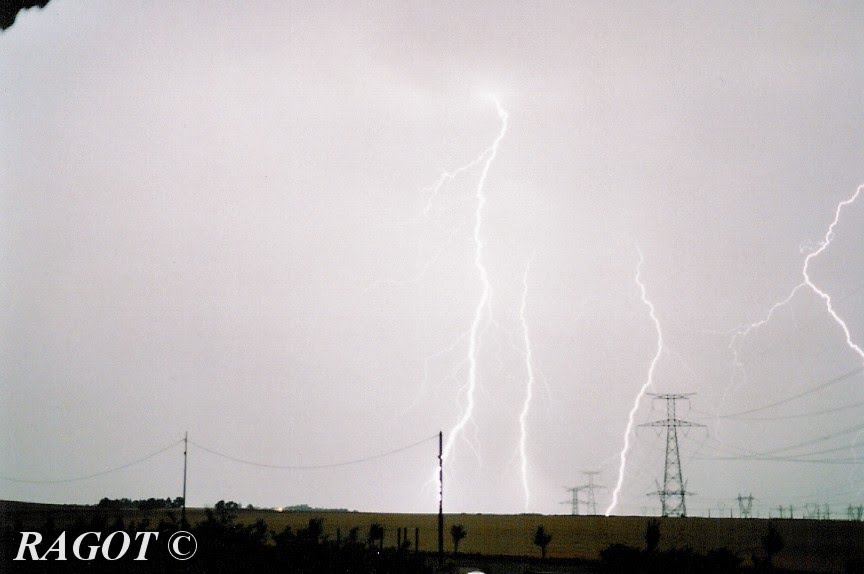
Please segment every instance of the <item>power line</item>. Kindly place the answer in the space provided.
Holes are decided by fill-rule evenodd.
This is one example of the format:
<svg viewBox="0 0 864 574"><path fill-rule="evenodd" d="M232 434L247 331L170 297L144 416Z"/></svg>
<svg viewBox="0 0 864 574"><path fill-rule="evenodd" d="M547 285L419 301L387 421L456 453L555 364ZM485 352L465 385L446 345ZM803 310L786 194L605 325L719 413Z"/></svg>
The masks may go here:
<svg viewBox="0 0 864 574"><path fill-rule="evenodd" d="M810 494L787 496L781 498L787 501L789 500L796 501L819 499L835 500L839 497L846 497L853 496L858 497L864 488L855 488L851 489L845 488L840 490L834 489L826 490L822 491L817 494ZM775 498L763 498L763 500L774 501L778 502L782 499L779 497Z"/></svg>
<svg viewBox="0 0 864 574"><path fill-rule="evenodd" d="M724 443L716 439L711 439L723 448L734 451L738 451L743 454L734 454L727 456L713 456L693 457L699 460L758 460L812 463L844 464L849 463L859 464L864 463L864 459L857 457L826 459L814 459L802 458L841 451L848 451L857 445L852 445L837 447L804 453L792 454L784 456L774 456L774 455L836 438L848 434L864 430L864 424L860 424L826 435L800 443L763 452L757 452Z"/></svg>
<svg viewBox="0 0 864 574"><path fill-rule="evenodd" d="M836 449L831 449L810 453L806 453L794 456L751 455L743 456L711 457L694 457L698 460L742 461L769 461L782 462L805 463L836 464L864 464L864 458L858 457L836 458L825 458L821 459L803 458L804 457L814 456L823 452L831 452L841 450L848 450L852 447L841 447Z"/></svg>
<svg viewBox="0 0 864 574"><path fill-rule="evenodd" d="M804 418L843 411L864 406L864 401L860 402L819 411L813 411L799 414L770 417L733 417L737 420L744 421L767 421L784 420L800 418ZM727 416L726 418L733 418Z"/></svg>
<svg viewBox="0 0 864 574"><path fill-rule="evenodd" d="M132 466L148 460L182 443L183 439L177 441L146 456L131 462L109 469L91 474L72 478L49 480L39 480L21 479L10 477L0 476L0 480L18 483L35 484L55 484L72 482L90 479L118 471Z"/></svg>
<svg viewBox="0 0 864 574"><path fill-rule="evenodd" d="M430 441L438 438L438 433L416 442L390 451L352 460L314 465L287 465L264 463L243 459L226 454L189 440L189 444L213 455L235 462L252 466L265 468L291 470L307 470L333 468L352 465L382 458L408 450Z"/></svg>
<svg viewBox="0 0 864 574"><path fill-rule="evenodd" d="M389 451L358 459L327 464L298 466L299 465L275 465L250 461L225 454L190 440L188 443L208 453L240 463L249 465L269 468L302 470L331 468L351 465L386 457L416 447L438 436L434 435L408 445ZM127 463L101 471L90 474L74 477L60 479L44 480L25 479L14 477L0 476L0 480L17 483L28 484L59 484L87 480L122 470L149 460L183 443L185 439L180 439L145 456Z"/></svg>
<svg viewBox="0 0 864 574"><path fill-rule="evenodd" d="M723 414L715 416L709 413L698 411L715 418L735 418L782 405L797 399L814 393L845 380L864 371L864 367L858 367L850 371L800 393L772 403L751 409L734 413Z"/></svg>
<svg viewBox="0 0 864 574"><path fill-rule="evenodd" d="M864 459L858 458L847 458L843 459L839 458L827 459L809 459L789 457L784 457L767 456L763 457L720 458L707 459L703 458L699 460L737 460L764 461L783 462L798 463L852 465L864 464Z"/></svg>
<svg viewBox="0 0 864 574"><path fill-rule="evenodd" d="M860 424L826 435L800 443L772 450L760 454L768 455L772 455L780 452L784 452L806 446L833 439L834 438L848 434L856 433L864 429L864 424Z"/></svg>
<svg viewBox="0 0 864 574"><path fill-rule="evenodd" d="M846 445L844 446L836 447L803 453L796 454L795 457L804 457L843 451L849 451L855 448L862 448L864 445ZM733 454L728 456L733 457L737 457L743 459L750 457L755 457L772 454L772 451L764 453L759 453L752 451L745 451L727 444L714 440L722 448L728 448L738 450L744 452L744 454ZM711 458L705 457L701 457L700 460L706 460Z"/></svg>

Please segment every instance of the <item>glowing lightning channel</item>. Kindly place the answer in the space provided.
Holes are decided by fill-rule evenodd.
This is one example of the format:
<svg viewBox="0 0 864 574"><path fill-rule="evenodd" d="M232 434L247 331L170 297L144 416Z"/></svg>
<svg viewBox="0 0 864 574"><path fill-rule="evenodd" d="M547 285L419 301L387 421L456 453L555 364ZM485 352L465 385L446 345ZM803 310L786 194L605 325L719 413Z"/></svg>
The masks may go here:
<svg viewBox="0 0 864 574"><path fill-rule="evenodd" d="M530 268L530 260L526 267L523 277L523 289L520 308L520 317L522 328L527 377L523 407L519 417L520 429L520 441L519 446L521 462L521 474L525 500L525 510L528 510L530 502L530 491L528 481L527 432L527 420L533 396L535 377L532 359L532 347L526 317L526 313L528 286L528 276Z"/></svg>
<svg viewBox="0 0 864 574"><path fill-rule="evenodd" d="M744 364L741 362L738 350L738 340L746 337L751 331L760 327L769 322L775 312L780 308L788 304L795 296L799 290L806 285L802 282L794 287L786 298L773 304L764 318L745 326L736 329L728 347L733 356L733 371L730 383L724 392L723 401L724 404L728 395L735 383L735 374L737 371L744 372Z"/></svg>
<svg viewBox="0 0 864 574"><path fill-rule="evenodd" d="M738 340L744 338L752 331L768 323L776 310L787 305L802 288L808 288L824 301L828 312L837 325L842 329L847 346L858 355L864 363L864 350L852 340L851 333L846 323L835 310L830 295L815 285L811 279L809 272L810 262L827 250L834 238L835 229L839 222L843 208L854 203L861 194L864 185L860 185L852 196L838 203L835 209L834 217L818 247L806 255L802 268L803 281L794 287L787 297L773 305L764 319L737 329L730 342L729 347L733 355L735 369L743 372L744 366L739 357L737 346ZM734 370L733 372L732 381L724 394L724 402L734 383ZM852 444L857 444L858 434ZM850 474L850 483L852 480L852 474Z"/></svg>
<svg viewBox="0 0 864 574"><path fill-rule="evenodd" d="M743 365L739 359L737 348L737 342L754 330L768 323L776 310L788 304L801 289L808 288L821 298L825 303L828 312L844 333L846 343L864 362L864 350L852 340L850 330L845 322L834 309L830 295L815 285L810 278L809 271L810 262L825 251L830 245L834 238L835 229L838 224L843 208L852 204L856 201L864 188L864 185L860 185L851 197L838 203L835 209L834 217L826 232L823 241L805 257L802 269L803 281L794 287L786 298L772 305L765 318L737 329L730 343L729 347L733 354L736 369L743 369Z"/></svg>
<svg viewBox="0 0 864 574"><path fill-rule="evenodd" d="M805 258L802 273L804 279L804 283L821 298L825 302L827 310L834 320L840 326L844 333L847 345L864 361L864 350L852 340L850 332L848 327L844 320L837 314L832 305L832 301L830 295L817 287L811 280L809 273L809 265L811 260L825 251L832 241L834 237L834 229L838 224L841 212L844 207L855 202L864 187L862 184L850 198L839 203L836 208L834 218L827 231L824 239L818 249L809 254Z"/></svg>
<svg viewBox="0 0 864 574"><path fill-rule="evenodd" d="M647 378L636 397L633 405L630 411L624 437L624 446L620 454L618 478L609 507L605 510L605 515L609 516L618 504L618 500L623 483L626 464L626 456L630 446L630 436L634 422L634 418L642 398L652 384L656 367L663 352L663 338L660 323L656 315L653 303L647 298L646 287L641 278L641 269L644 259L640 248L635 280L640 289L642 302L648 307L651 320L654 324L657 336L657 349L649 368Z"/></svg>
<svg viewBox="0 0 864 574"><path fill-rule="evenodd" d="M483 256L485 246L481 234L483 209L487 200L484 189L490 167L497 154L499 146L507 130L509 114L501 106L497 100L493 100L496 106L501 125L499 133L492 145L483 152L474 163L485 157L480 178L478 182L475 195L476 203L473 232L473 238L475 247L474 264L482 284L482 292L475 310L469 333L469 341L467 357L469 365L468 378L464 387L466 399L466 405L461 417L449 433L443 451L445 460L450 455L456 440L473 416L475 402L474 397L477 385L478 362L477 357L481 327L485 313L488 308L491 286Z"/></svg>

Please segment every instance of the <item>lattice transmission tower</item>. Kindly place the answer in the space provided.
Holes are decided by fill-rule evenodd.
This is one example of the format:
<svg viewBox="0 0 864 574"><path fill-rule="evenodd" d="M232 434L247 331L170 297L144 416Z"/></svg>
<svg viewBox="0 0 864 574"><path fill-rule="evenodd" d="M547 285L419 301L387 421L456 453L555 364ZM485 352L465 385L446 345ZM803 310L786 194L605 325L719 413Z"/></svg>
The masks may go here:
<svg viewBox="0 0 864 574"><path fill-rule="evenodd" d="M750 518L752 515L752 509L754 498L751 493L747 496L743 496L739 493L737 500L739 508L739 516L742 518Z"/></svg>
<svg viewBox="0 0 864 574"><path fill-rule="evenodd" d="M686 516L686 484L684 480L681 465L678 438L678 428L704 427L704 425L678 419L676 413L676 401L687 400L695 393L688 393L684 394L651 394L655 400L662 400L666 401L667 418L639 425L647 427L666 427L666 448L663 486L654 492L648 494L660 496L662 516Z"/></svg>

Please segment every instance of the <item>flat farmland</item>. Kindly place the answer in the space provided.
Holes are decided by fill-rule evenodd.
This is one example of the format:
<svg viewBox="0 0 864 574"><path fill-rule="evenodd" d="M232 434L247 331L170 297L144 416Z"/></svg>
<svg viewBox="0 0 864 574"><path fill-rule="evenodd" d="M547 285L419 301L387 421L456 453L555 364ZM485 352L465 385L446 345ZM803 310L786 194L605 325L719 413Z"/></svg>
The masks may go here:
<svg viewBox="0 0 864 574"><path fill-rule="evenodd" d="M460 553L507 556L539 556L540 550L533 542L534 533L541 524L552 537L547 549L547 557L599 560L601 550L613 544L622 544L644 549L646 527L651 518L630 516L615 517L523 514L519 515L445 514L445 552L454 551L449 526L460 523L468 533L460 545ZM322 518L324 532L330 539L347 538L354 527L360 540L365 540L371 524L378 523L384 527L384 547L396 547L399 529L407 529L408 539L413 549L416 531L420 552L437 551L437 515L330 511L298 511L244 510L236 512L238 523L250 524L260 519L265 521L271 530L279 531L289 526L295 531L308 525L310 519ZM846 558L864 556L864 523L840 520L771 519L785 545L775 558L775 565L792 570L819 572L839 571ZM769 519L692 518L660 518L660 550L690 548L701 555L718 548L726 548L748 561L751 554L762 555L761 540L768 530ZM0 502L0 516L8 527L19 519L23 528L42 526L49 516L58 527L101 516L110 522L121 516L124 522L149 520L152 526L171 515L179 520L179 510L104 510L93 507ZM206 518L205 509L189 508L187 516L192 525Z"/></svg>

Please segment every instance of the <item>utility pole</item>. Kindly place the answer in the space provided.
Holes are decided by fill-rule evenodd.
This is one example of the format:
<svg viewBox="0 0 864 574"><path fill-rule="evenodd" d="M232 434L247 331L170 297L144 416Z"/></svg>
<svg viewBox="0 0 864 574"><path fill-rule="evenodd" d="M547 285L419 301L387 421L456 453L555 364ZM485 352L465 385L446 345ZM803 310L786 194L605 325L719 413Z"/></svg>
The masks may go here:
<svg viewBox="0 0 864 574"><path fill-rule="evenodd" d="M443 565L444 543L444 529L443 506L443 431L439 431L439 445L438 460L439 482L439 497L438 520L438 550L439 562Z"/></svg>
<svg viewBox="0 0 864 574"><path fill-rule="evenodd" d="M752 506L754 498L751 494L745 497L739 493L737 499L739 507L739 516L742 518L750 518L752 514Z"/></svg>
<svg viewBox="0 0 864 574"><path fill-rule="evenodd" d="M685 394L651 394L656 399L666 400L667 414L666 419L643 424L639 426L666 428L666 446L663 487L649 495L659 495L662 509L662 516L686 516L686 486L681 467L677 428L682 427L703 427L704 425L678 419L676 415L676 401L689 399L694 393Z"/></svg>
<svg viewBox="0 0 864 574"><path fill-rule="evenodd" d="M187 497L186 489L187 481L188 437L188 431L186 431L184 435L184 450L183 455L184 455L183 478L182 508L181 519L181 527L186 528L188 525L186 515L186 495Z"/></svg>
<svg viewBox="0 0 864 574"><path fill-rule="evenodd" d="M587 476L587 483L581 488L587 491L588 495L586 502L586 506L591 515L597 515L597 508L595 495L594 493L595 489L607 488L605 486L594 484L594 478L600 471L584 471L581 473Z"/></svg>

